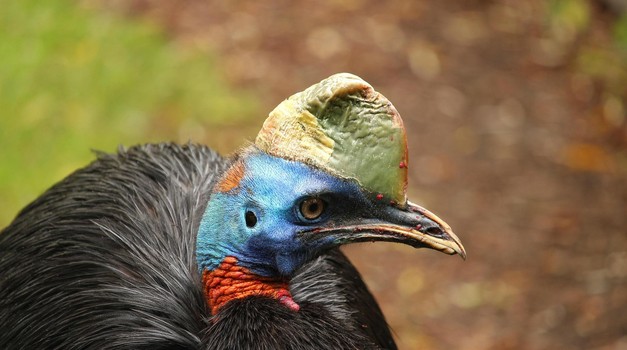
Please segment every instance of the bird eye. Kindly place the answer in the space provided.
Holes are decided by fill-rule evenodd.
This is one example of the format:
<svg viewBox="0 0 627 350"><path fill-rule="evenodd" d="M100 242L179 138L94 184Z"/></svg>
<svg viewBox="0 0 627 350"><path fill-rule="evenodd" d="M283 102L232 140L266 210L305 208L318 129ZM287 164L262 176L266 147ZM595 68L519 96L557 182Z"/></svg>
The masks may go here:
<svg viewBox="0 0 627 350"><path fill-rule="evenodd" d="M310 220L314 220L320 217L324 211L326 204L321 198L311 197L313 198L308 198L303 201L300 206L300 212L303 218Z"/></svg>
<svg viewBox="0 0 627 350"><path fill-rule="evenodd" d="M245 216L246 225L247 227L252 228L256 225L257 221L257 218L253 211L246 211Z"/></svg>

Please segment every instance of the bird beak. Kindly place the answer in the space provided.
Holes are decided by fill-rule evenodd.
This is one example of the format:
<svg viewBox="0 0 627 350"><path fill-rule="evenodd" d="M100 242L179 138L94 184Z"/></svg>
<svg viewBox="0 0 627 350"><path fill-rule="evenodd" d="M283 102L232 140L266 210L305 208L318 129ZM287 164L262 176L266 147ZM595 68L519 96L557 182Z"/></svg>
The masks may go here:
<svg viewBox="0 0 627 350"><path fill-rule="evenodd" d="M374 241L385 241L403 243L418 248L424 247L434 249L450 255L457 254L466 259L466 252L460 240L452 231L450 226L437 216L426 209L408 201L404 208L392 205L376 208L375 213L356 219L349 219L341 223L337 223L331 227L320 227L309 231L301 232L302 239L315 241L319 239L330 238L337 245L357 242Z"/></svg>

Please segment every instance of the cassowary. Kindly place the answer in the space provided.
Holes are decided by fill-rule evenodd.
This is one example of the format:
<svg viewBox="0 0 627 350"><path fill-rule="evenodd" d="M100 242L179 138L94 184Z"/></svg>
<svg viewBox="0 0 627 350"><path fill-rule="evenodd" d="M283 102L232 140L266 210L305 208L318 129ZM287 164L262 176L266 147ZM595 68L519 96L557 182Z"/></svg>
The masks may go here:
<svg viewBox="0 0 627 350"><path fill-rule="evenodd" d="M446 223L430 212L406 200L407 162L406 135L399 115L390 102L357 76L343 73L332 76L281 103L268 117L255 142L228 160L202 145L154 144L122 149L115 155L99 154L96 161L59 182L21 211L12 223L0 233L0 349L392 349L396 347L381 311L356 270L337 247L347 243L367 241L392 241L465 256L464 248Z"/></svg>

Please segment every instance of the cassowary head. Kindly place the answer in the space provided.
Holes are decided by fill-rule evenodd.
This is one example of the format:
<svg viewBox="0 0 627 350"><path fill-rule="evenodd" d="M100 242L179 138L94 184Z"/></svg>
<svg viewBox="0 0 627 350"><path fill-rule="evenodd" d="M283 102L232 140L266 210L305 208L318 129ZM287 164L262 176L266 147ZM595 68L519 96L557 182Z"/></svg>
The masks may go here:
<svg viewBox="0 0 627 350"><path fill-rule="evenodd" d="M234 276L252 276L270 286L254 287L271 290L267 294L278 298L294 309L299 308L291 299L285 286L278 287L270 281L287 280L302 265L330 248L349 243L367 241L388 241L405 243L415 247L425 247L466 257L463 246L447 224L430 212L406 200L408 158L405 131L399 114L387 99L358 77L345 73L332 76L281 103L269 116L253 145L241 151L214 188L199 229L197 245L197 260L208 290L216 291L215 285L221 282L212 277L230 274ZM210 303L219 296L207 295ZM221 302L214 301L212 307L216 310Z"/></svg>

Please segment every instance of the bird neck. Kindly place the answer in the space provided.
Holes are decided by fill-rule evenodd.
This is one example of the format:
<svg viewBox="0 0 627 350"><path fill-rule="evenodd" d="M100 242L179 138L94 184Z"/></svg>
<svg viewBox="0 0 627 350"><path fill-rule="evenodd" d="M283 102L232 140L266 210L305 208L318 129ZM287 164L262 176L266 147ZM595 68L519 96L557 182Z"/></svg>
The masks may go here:
<svg viewBox="0 0 627 350"><path fill-rule="evenodd" d="M232 300L245 298L253 296L261 296L275 299L293 311L299 311L299 306L293 299L289 289L288 282L284 279L260 276L253 273L248 269L237 265L237 258L227 255L216 269L210 271L206 269L203 273L203 280L205 297L210 308L212 315L216 315L220 309Z"/></svg>

